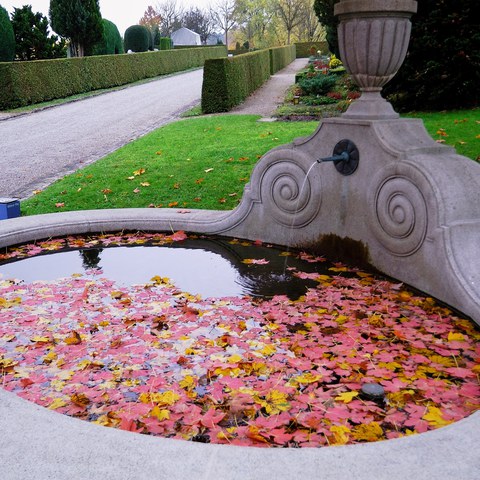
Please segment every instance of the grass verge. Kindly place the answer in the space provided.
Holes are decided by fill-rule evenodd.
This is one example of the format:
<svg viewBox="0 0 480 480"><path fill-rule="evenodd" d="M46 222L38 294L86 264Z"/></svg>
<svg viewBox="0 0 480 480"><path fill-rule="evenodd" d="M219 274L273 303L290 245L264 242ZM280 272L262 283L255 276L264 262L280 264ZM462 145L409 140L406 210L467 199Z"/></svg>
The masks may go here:
<svg viewBox="0 0 480 480"><path fill-rule="evenodd" d="M29 215L68 210L115 208L172 207L178 208L233 209L238 203L255 164L261 156L274 147L291 142L294 138L310 135L317 127L318 121L260 123L257 116L223 116L191 118L167 125L129 144L101 160L62 179L22 203L22 215ZM460 154L478 161L480 152L479 109L459 111L411 114L407 116L422 118L430 135L439 142L454 146Z"/></svg>
<svg viewBox="0 0 480 480"><path fill-rule="evenodd" d="M218 209L233 209L238 203L255 164L262 155L274 147L290 142L296 137L309 135L316 129L317 122L288 123L284 122L266 123L257 122L259 116L213 116L187 119L167 125L131 143L100 160L56 182L48 188L22 203L22 214L28 215L67 210L114 208L165 207Z"/></svg>

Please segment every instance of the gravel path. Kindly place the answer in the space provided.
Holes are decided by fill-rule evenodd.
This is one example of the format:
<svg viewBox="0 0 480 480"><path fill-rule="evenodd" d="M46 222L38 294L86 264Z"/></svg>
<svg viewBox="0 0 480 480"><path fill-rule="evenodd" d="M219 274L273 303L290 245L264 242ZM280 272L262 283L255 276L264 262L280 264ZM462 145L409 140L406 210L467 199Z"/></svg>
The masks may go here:
<svg viewBox="0 0 480 480"><path fill-rule="evenodd" d="M268 82L247 98L244 103L234 108L230 113L235 114L259 114L265 117L271 116L274 112L279 104L283 103L286 92L289 87L295 83L295 74L307 64L307 59L301 58L293 61L290 65L273 75Z"/></svg>
<svg viewBox="0 0 480 480"><path fill-rule="evenodd" d="M203 69L166 77L140 85L111 92L24 115L7 118L3 115L0 122L0 197L10 197L27 198L35 190L43 188L59 178L99 159L129 142L161 126L178 118L181 113L200 101L203 76Z"/></svg>
<svg viewBox="0 0 480 480"><path fill-rule="evenodd" d="M41 190L59 178L101 158L131 141L165 124L178 119L180 114L200 102L203 76L203 69L166 77L140 85L123 89L19 116L12 116L0 113L0 197L28 198L36 190ZM297 59L290 65L276 74L241 105L232 110L232 114L258 114L269 118L283 99L285 92L294 82L295 73L305 65L306 59Z"/></svg>

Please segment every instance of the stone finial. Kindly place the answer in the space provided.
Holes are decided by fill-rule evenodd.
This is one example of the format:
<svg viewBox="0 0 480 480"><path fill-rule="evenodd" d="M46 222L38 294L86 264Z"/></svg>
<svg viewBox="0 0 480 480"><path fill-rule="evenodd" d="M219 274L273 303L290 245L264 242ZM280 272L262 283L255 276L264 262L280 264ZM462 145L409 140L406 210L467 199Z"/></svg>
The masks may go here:
<svg viewBox="0 0 480 480"><path fill-rule="evenodd" d="M380 93L384 85L396 74L403 62L408 48L411 30L410 16L417 10L417 2L413 0L343 0L335 5L335 14L339 16L340 23L338 29L339 48L342 61L354 80L360 87L362 94L358 101L353 103L344 115L347 118L388 119L399 117L388 101L383 99Z"/></svg>

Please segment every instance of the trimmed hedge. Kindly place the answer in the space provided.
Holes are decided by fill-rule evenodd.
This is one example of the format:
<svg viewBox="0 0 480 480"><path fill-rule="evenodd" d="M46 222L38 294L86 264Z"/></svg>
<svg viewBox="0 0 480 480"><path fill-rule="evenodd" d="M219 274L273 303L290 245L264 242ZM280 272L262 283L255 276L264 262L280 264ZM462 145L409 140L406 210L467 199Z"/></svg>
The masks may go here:
<svg viewBox="0 0 480 480"><path fill-rule="evenodd" d="M173 43L170 37L161 37L160 39L159 50L169 50L173 48Z"/></svg>
<svg viewBox="0 0 480 480"><path fill-rule="evenodd" d="M204 68L204 75L202 91L202 112L207 113L226 112L243 101L266 81L270 76L270 55L269 50L262 50L235 57L229 57L225 59L206 60Z"/></svg>
<svg viewBox="0 0 480 480"><path fill-rule="evenodd" d="M294 61L296 58L296 49L295 45L288 45L281 47L274 47L269 49L270 53L270 72L272 75L284 68Z"/></svg>
<svg viewBox="0 0 480 480"><path fill-rule="evenodd" d="M328 54L329 50L328 42L324 41L320 41L318 42L303 42L295 43L296 49L296 58L307 58L312 55L310 51L311 48L314 47L316 52L320 50L323 54Z"/></svg>
<svg viewBox="0 0 480 480"><path fill-rule="evenodd" d="M295 46L290 46L270 48L222 59L209 60L205 61L202 94L202 112L207 113L225 112L240 104L251 94L266 82L272 74L285 67L295 59Z"/></svg>
<svg viewBox="0 0 480 480"><path fill-rule="evenodd" d="M65 97L90 91L123 85L144 79L185 70L203 65L207 59L224 57L226 53L224 45L216 48L173 50L117 55L110 55L62 59L5 63L0 63L0 110L9 109Z"/></svg>

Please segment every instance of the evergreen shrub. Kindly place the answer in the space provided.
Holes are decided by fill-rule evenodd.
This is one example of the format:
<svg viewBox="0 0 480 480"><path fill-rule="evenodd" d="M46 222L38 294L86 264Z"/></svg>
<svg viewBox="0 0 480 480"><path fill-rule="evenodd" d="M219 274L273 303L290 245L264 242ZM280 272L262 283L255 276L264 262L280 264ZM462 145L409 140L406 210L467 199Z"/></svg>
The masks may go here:
<svg viewBox="0 0 480 480"><path fill-rule="evenodd" d="M102 55L119 54L124 53L123 42L121 36L117 27L114 23L106 19L102 19L103 29L102 40L96 44L93 48L93 55Z"/></svg>
<svg viewBox="0 0 480 480"><path fill-rule="evenodd" d="M0 5L0 62L10 62L14 60L15 54L15 37L13 27L11 23L9 15L7 11Z"/></svg>
<svg viewBox="0 0 480 480"><path fill-rule="evenodd" d="M173 43L170 37L161 37L160 40L160 50L169 50L173 48Z"/></svg>
<svg viewBox="0 0 480 480"><path fill-rule="evenodd" d="M298 82L299 87L301 88L305 95L326 95L334 86L336 82L336 76L326 75L317 75L311 78L304 78Z"/></svg>
<svg viewBox="0 0 480 480"><path fill-rule="evenodd" d="M145 52L149 50L149 47L152 40L150 32L146 26L140 25L132 25L125 30L124 42L124 46L126 53L130 50L137 53L140 52Z"/></svg>
<svg viewBox="0 0 480 480"><path fill-rule="evenodd" d="M418 2L418 12L412 16L412 30L409 48L404 64L391 82L384 87L384 93L398 111L455 109L477 107L480 103L480 30L479 26L480 4L479 0L423 0Z"/></svg>

